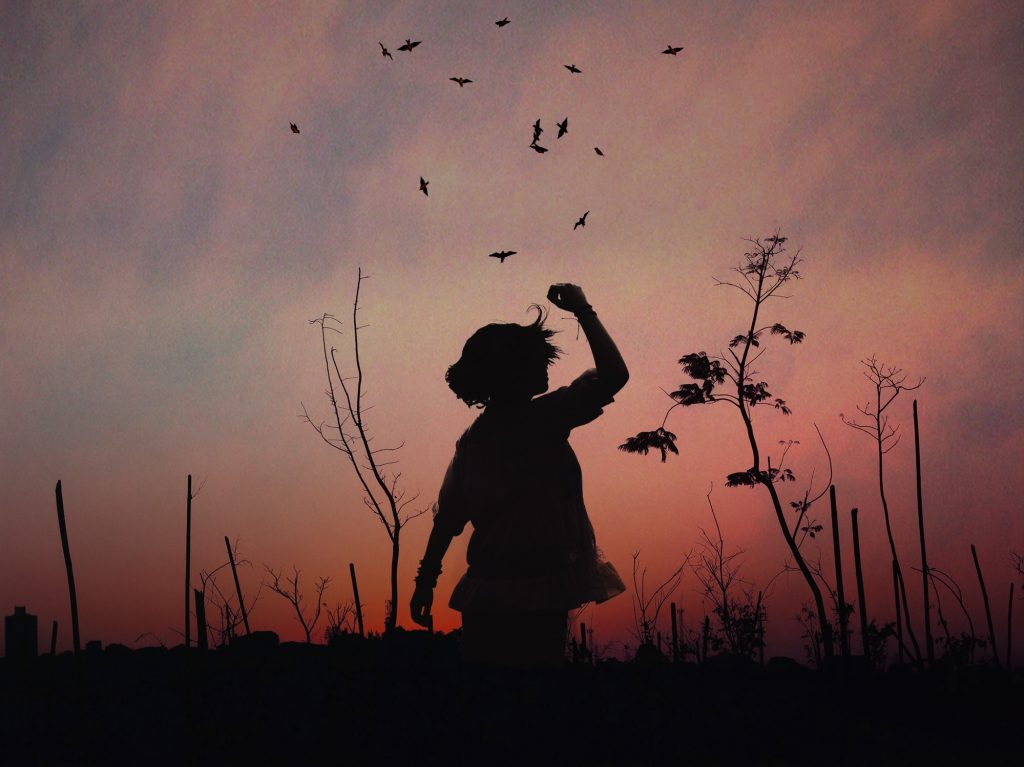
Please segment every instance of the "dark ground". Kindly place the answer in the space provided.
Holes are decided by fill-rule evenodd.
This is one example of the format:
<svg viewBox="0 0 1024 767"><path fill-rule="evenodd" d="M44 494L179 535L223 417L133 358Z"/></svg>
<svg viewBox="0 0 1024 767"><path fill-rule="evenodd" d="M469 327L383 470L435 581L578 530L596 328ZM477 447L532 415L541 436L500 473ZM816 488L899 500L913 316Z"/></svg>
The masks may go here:
<svg viewBox="0 0 1024 767"><path fill-rule="evenodd" d="M26 663L0 662L0 765L117 764L307 765L318 764L799 765L1005 765L1021 763L1024 680L990 670L922 675L907 671L869 674L839 668L815 673L791 663L771 663L766 667L720 661L704 665L614 663L532 672L503 672L462 666L453 639L402 633L394 640L348 638L332 647L286 643L272 648L236 647L211 652L113 647L80 656L43 656Z"/></svg>

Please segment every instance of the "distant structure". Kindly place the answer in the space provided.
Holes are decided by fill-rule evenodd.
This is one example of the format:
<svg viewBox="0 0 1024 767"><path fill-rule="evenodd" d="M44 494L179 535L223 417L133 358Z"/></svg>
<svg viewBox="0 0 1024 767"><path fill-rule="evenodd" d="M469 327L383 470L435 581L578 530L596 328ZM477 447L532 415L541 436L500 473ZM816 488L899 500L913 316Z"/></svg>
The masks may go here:
<svg viewBox="0 0 1024 767"><path fill-rule="evenodd" d="M12 659L36 658L38 652L38 623L37 616L28 614L25 606L15 606L13 614L5 617L5 635L6 657Z"/></svg>

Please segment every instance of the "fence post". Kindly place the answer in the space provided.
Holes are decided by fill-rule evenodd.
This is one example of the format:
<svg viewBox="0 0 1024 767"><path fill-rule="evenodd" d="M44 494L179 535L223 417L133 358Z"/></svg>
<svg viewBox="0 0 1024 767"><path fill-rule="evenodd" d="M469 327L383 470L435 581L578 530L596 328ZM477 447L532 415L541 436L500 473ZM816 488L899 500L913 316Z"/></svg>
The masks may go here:
<svg viewBox="0 0 1024 767"><path fill-rule="evenodd" d="M236 566L228 537L224 536L225 543L233 576L237 594L239 599L240 608L247 636L251 636L251 632L246 609L244 604L244 600L237 573Z"/></svg>
<svg viewBox="0 0 1024 767"><path fill-rule="evenodd" d="M364 638L364 624L361 604L360 602L354 563L350 563L349 566L353 590L358 627L360 636ZM433 632L432 621L429 627L431 633Z"/></svg>
<svg viewBox="0 0 1024 767"><path fill-rule="evenodd" d="M56 486L56 500L59 526L67 574L70 598L73 639L73 648L76 655L81 652L77 599L72 564L66 527L61 481L58 480Z"/></svg>

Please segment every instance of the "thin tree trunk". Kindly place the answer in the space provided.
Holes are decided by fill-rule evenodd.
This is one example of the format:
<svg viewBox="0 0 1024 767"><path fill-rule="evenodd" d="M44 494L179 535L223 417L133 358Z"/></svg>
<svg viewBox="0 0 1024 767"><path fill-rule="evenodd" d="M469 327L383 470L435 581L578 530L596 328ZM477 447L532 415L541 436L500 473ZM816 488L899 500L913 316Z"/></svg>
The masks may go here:
<svg viewBox="0 0 1024 767"><path fill-rule="evenodd" d="M59 526L66 569L69 589L74 651L77 655L81 651L77 599L65 519L61 481L58 479L55 492Z"/></svg>
<svg viewBox="0 0 1024 767"><path fill-rule="evenodd" d="M392 553L390 573L391 579L391 603L389 613L386 620L386 633L393 632L397 626L398 596L398 575L399 553L399 539L400 527L396 520L392 541Z"/></svg>
<svg viewBox="0 0 1024 767"><path fill-rule="evenodd" d="M50 652L51 656L56 656L56 650L58 627L58 621L54 620L52 623L51 639L50 644Z"/></svg>
<svg viewBox="0 0 1024 767"><path fill-rule="evenodd" d="M915 442L917 505L921 554L926 649L929 667L934 664L934 646L930 618L929 577L929 572L926 553L921 482L921 467L917 401L916 398L913 402L913 415Z"/></svg>
<svg viewBox="0 0 1024 767"><path fill-rule="evenodd" d="M192 478L190 473L187 478L186 528L185 555L185 587L184 604L185 648L190 647L190 593L191 589L190 584L190 546L191 524Z"/></svg>
<svg viewBox="0 0 1024 767"><path fill-rule="evenodd" d="M843 658L849 657L848 622L842 568L842 562L835 488L834 485L830 485L831 520L832 524L835 566L837 587L838 613L840 633L840 647Z"/></svg>
<svg viewBox="0 0 1024 767"><path fill-rule="evenodd" d="M200 651L206 651L208 647L207 627L205 613L205 603L203 593L200 589L194 589L194 595L196 616L197 640L197 646Z"/></svg>
<svg viewBox="0 0 1024 767"><path fill-rule="evenodd" d="M889 511L884 488L884 466L882 440L882 432L884 428L881 424L880 417L882 407L880 390L876 390L876 437L878 464L879 490L882 505L887 537L891 552L893 567L897 584L897 612L902 600L902 607L907 633L913 646L916 659L920 662L921 656L920 648L912 626L904 580L892 531ZM901 641L900 646L900 662L903 662L903 645ZM898 614L897 626L904 625Z"/></svg>
<svg viewBox="0 0 1024 767"><path fill-rule="evenodd" d="M997 648L996 639L987 591L974 544L970 546L982 593L989 634L989 638L992 650L993 661L997 667L1000 665Z"/></svg>
<svg viewBox="0 0 1024 767"><path fill-rule="evenodd" d="M236 566L228 537L224 537L225 542L236 589L237 594L239 601L240 609L247 636L251 636L251 632L246 609L244 603L243 595L237 573Z"/></svg>
<svg viewBox="0 0 1024 767"><path fill-rule="evenodd" d="M349 566L353 590L358 629L360 637L365 637L364 625L362 609L359 595L354 563L350 563Z"/></svg>
<svg viewBox="0 0 1024 767"><path fill-rule="evenodd" d="M854 550L855 573L858 592L858 603L863 653L866 659L870 657L869 646L868 622L866 606L866 598L863 580L859 538L858 515L858 509L854 508L851 513L852 523L852 531Z"/></svg>
<svg viewBox="0 0 1024 767"><path fill-rule="evenodd" d="M707 660L709 640L710 636L710 619L705 614L703 626L702 649L702 663Z"/></svg>
<svg viewBox="0 0 1024 767"><path fill-rule="evenodd" d="M904 663L905 658L904 655L903 630L902 614L900 608L900 589L898 564L895 559L892 562L896 617L898 654L900 664Z"/></svg>

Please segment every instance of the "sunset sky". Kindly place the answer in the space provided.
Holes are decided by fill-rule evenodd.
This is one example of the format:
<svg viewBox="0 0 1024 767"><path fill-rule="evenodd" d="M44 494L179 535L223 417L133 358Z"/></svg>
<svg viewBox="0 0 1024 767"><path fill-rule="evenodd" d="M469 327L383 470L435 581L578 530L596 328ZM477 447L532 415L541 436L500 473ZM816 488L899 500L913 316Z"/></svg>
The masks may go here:
<svg viewBox="0 0 1024 767"><path fill-rule="evenodd" d="M756 368L794 413L753 412L761 444L778 456L779 440L800 440L787 457L798 482L781 486L784 503L823 486L828 466L815 423L831 451L849 573L853 571L847 512L859 506L870 615L881 623L895 619L872 441L840 421L874 395L860 362L873 355L925 383L889 408L904 437L887 457L887 493L917 626L921 619L911 403L919 399L928 562L956 576L980 634L985 618L968 545L977 544L1003 649L1014 552L1024 552L1024 59L1024 6L1012 3L624 2L496 3L284 2L4 3L0 16L0 613L22 604L39 617L41 649L56 618L61 650L71 647L68 596L54 501L54 483L62 481L84 641L178 644L182 630L186 475L205 483L193 505L192 578L225 562L223 536L239 540L242 587L254 594L267 566L332 578L328 603L350 599L347 563L355 562L369 627L382 629L390 547L346 463L298 415L329 416L320 336L309 320L329 312L342 317L338 359L352 371L350 314L358 267L363 269L360 340L371 427L380 447L399 444L400 483L423 509L434 501L456 439L476 416L448 390L442 376L472 331L489 322L528 322L530 303L546 305L565 356L551 369L551 387L564 386L593 362L574 322L544 300L553 281L580 284L625 356L632 378L599 420L572 433L598 543L628 582L633 551L656 581L680 564L710 523L709 488L729 549L744 549L743 576L762 589L783 566L787 551L764 489L726 489L725 476L751 465L742 422L728 405L676 410L668 422L682 453L664 463L615 449L627 436L659 426L685 352L719 353L749 322L750 302L736 290L714 285L741 262L747 238L782 232L803 276L763 316L807 333L801 346L772 339ZM799 574L776 577L767 596L769 652L803 657L795 615L810 594ZM585 613L599 643L632 640L631 591ZM400 624L412 628L407 601L429 529L428 514L403 530ZM459 625L447 597L464 568L467 531L449 550L434 603L437 628ZM264 590L250 621L291 641L303 636L285 601ZM696 578L688 573L676 596L692 629L704 610ZM810 558L833 573L830 536L808 543ZM529 149L535 119L542 119L544 155ZM945 592L942 606L956 632L965 624ZM423 42L410 53L396 50L408 38ZM812 510L826 523L827 497ZM515 249L503 264L486 255Z"/></svg>

